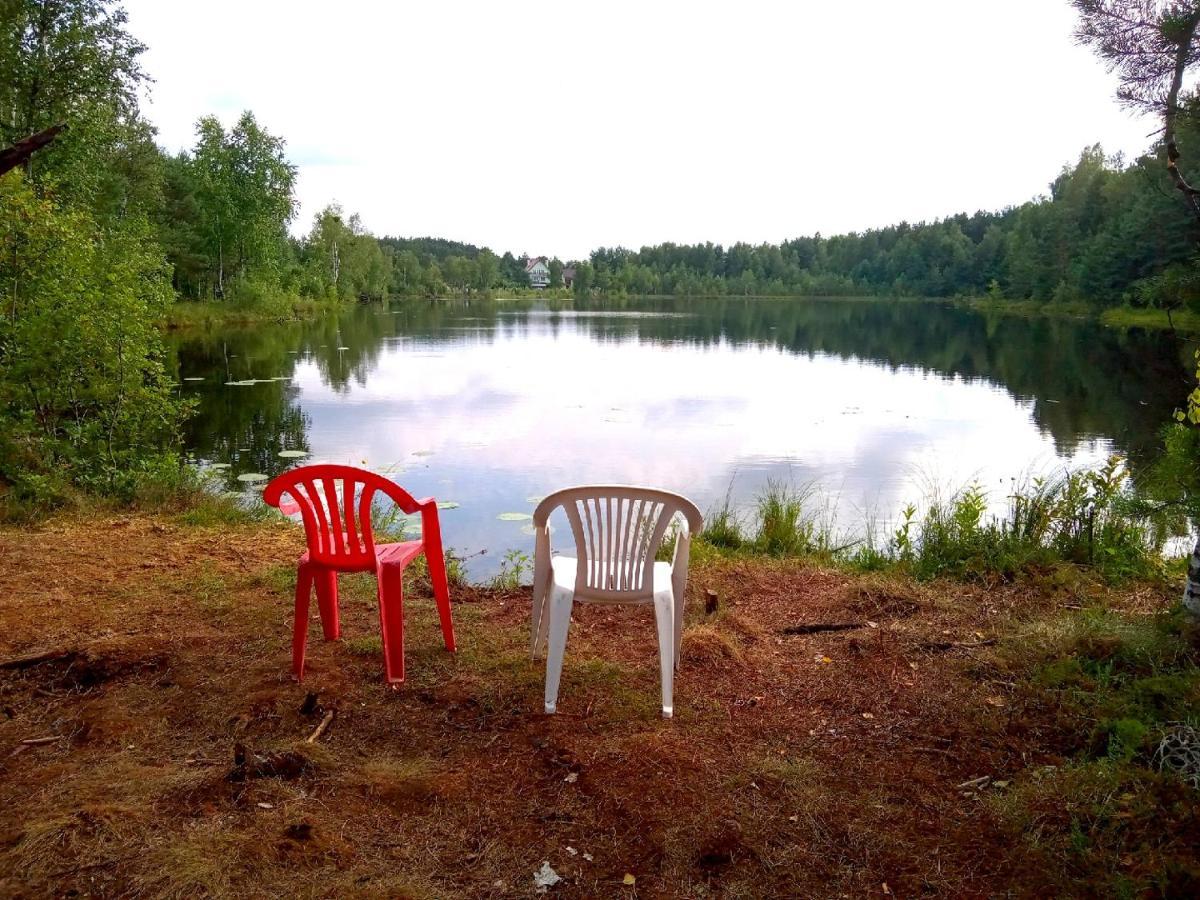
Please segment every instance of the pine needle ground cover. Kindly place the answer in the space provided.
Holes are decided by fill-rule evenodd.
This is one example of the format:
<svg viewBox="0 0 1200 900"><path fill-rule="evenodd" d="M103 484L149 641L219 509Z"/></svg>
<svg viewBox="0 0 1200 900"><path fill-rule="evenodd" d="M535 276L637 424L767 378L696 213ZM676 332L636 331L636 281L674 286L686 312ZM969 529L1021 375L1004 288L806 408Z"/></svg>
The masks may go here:
<svg viewBox="0 0 1200 900"><path fill-rule="evenodd" d="M288 675L294 562L304 543L298 528L270 523L195 525L176 515L104 515L55 517L36 529L0 529L0 893L5 895L530 897L545 862L560 879L547 892L562 897L740 897L838 895L1195 895L1200 877L1200 797L1186 773L1163 765L1159 745L1198 717L1197 638L1171 608L1172 585L1107 586L1070 567L1011 583L928 581L786 561L713 557L694 564L673 721L660 719L654 631L648 611L579 606L570 634L558 716L541 715L542 665L527 659L529 590L458 587L453 595L460 653L444 653L427 587L414 579L407 592L408 682L396 692L383 685L373 584L366 577L342 579L343 642L323 643L314 620L307 677L298 685Z"/></svg>

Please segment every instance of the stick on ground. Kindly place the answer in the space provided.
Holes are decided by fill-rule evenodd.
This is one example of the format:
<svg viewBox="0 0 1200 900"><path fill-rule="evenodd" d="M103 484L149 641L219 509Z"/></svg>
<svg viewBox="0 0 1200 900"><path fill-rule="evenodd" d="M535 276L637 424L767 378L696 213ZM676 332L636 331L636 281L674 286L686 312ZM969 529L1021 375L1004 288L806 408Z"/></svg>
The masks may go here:
<svg viewBox="0 0 1200 900"><path fill-rule="evenodd" d="M325 715L321 722L307 739L306 743L313 743L322 735L333 720L335 716L335 710L330 709Z"/></svg>

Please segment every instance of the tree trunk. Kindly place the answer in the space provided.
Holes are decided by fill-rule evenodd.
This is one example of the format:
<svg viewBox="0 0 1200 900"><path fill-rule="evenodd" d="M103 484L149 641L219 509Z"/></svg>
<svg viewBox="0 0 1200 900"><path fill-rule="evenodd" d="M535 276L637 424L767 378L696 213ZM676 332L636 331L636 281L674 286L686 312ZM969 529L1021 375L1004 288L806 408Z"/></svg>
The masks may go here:
<svg viewBox="0 0 1200 900"><path fill-rule="evenodd" d="M1191 60L1190 56L1197 29L1200 25L1200 9L1193 12L1186 21L1184 32L1181 36L1177 47L1173 77L1165 100L1164 119L1164 141L1167 157L1168 170L1176 187L1184 196L1193 215L1200 219L1200 191L1187 182L1178 167L1179 152L1176 140L1176 123L1179 111L1179 98L1185 72Z"/></svg>

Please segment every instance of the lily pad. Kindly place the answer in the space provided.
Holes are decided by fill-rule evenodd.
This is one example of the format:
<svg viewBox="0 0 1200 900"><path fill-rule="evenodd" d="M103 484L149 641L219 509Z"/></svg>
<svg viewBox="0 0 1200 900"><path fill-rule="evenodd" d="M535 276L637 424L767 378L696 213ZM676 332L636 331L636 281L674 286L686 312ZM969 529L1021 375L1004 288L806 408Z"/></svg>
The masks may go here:
<svg viewBox="0 0 1200 900"><path fill-rule="evenodd" d="M336 349L340 351L345 351L351 349L347 346L338 346Z"/></svg>
<svg viewBox="0 0 1200 900"><path fill-rule="evenodd" d="M434 455L435 451L426 449L421 450L412 451L411 455L418 457L426 457Z"/></svg>
<svg viewBox="0 0 1200 900"><path fill-rule="evenodd" d="M454 501L439 501L436 505L438 509L444 509L446 510L459 508L461 504Z"/></svg>
<svg viewBox="0 0 1200 900"><path fill-rule="evenodd" d="M229 463L216 462L218 463L210 463L208 468L219 471L224 470L231 468Z"/></svg>
<svg viewBox="0 0 1200 900"><path fill-rule="evenodd" d="M231 500L241 500L244 496L243 492L233 491L226 491L219 494L220 497Z"/></svg>
<svg viewBox="0 0 1200 900"><path fill-rule="evenodd" d="M252 379L248 380L237 380L224 382L225 386L249 386L257 383Z"/></svg>
<svg viewBox="0 0 1200 900"><path fill-rule="evenodd" d="M184 377L182 380L186 382L200 382L206 380L202 377L196 376L192 376L188 377Z"/></svg>
<svg viewBox="0 0 1200 900"><path fill-rule="evenodd" d="M249 484L267 481L269 476L261 473L245 473L237 476L237 481Z"/></svg>
<svg viewBox="0 0 1200 900"><path fill-rule="evenodd" d="M283 450L278 453L279 458L290 459L296 459L306 457L310 455L308 451L298 450Z"/></svg>
<svg viewBox="0 0 1200 900"><path fill-rule="evenodd" d="M532 505L536 505L545 499L544 495L533 495L525 498L526 502Z"/></svg>
<svg viewBox="0 0 1200 900"><path fill-rule="evenodd" d="M504 521L527 521L532 520L532 515L522 512L505 512L498 515L497 519Z"/></svg>
<svg viewBox="0 0 1200 900"><path fill-rule="evenodd" d="M523 534L530 536L535 536L537 533L537 527L531 523L523 526L520 530ZM549 533L553 534L555 529L551 526L547 526Z"/></svg>

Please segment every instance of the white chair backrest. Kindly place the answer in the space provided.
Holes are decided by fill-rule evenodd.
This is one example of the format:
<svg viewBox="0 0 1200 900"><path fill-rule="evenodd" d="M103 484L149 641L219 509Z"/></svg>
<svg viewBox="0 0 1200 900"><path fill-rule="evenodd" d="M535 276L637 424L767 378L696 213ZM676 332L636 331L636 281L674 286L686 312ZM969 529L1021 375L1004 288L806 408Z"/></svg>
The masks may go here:
<svg viewBox="0 0 1200 900"><path fill-rule="evenodd" d="M683 496L658 489L620 485L592 485L563 489L548 496L539 503L534 513L534 528L544 535L549 516L559 506L564 509L575 540L578 561L576 594L601 599L649 599L653 594L653 563L670 524L677 514L682 514L687 526L677 538L683 541L702 528L702 517L696 505ZM549 542L544 542L548 554Z"/></svg>

